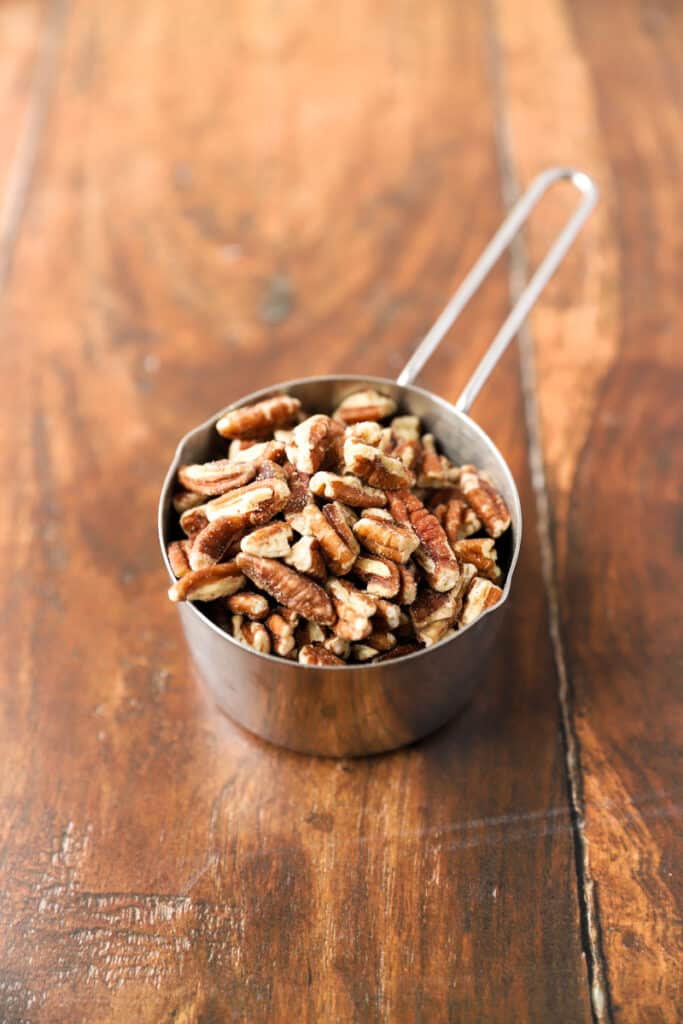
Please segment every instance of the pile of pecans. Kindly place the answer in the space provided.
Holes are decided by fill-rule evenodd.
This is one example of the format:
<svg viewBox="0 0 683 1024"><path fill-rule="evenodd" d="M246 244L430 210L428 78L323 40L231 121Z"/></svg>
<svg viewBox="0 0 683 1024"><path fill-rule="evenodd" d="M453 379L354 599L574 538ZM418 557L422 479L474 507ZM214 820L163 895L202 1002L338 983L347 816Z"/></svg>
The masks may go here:
<svg viewBox="0 0 683 1024"><path fill-rule="evenodd" d="M210 612L215 621L248 647L308 665L339 665L397 658L449 637L499 601L502 594L496 541L510 526L509 510L488 476L470 464L458 467L438 451L433 434L422 434L418 417L397 414L395 401L375 390L363 390L347 396L332 415L305 415L297 398L283 394L227 412L215 425L220 436L231 439L226 459L179 467L174 506L186 538L170 543L167 555L177 579L168 592L171 600L211 602Z"/></svg>

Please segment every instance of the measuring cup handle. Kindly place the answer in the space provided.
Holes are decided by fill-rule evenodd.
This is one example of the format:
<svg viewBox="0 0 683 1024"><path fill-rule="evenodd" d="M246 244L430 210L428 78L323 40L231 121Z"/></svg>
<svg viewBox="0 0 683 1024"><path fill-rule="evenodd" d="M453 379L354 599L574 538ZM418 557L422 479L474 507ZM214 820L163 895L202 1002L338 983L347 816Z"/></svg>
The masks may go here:
<svg viewBox="0 0 683 1024"><path fill-rule="evenodd" d="M594 181L584 172L569 168L558 167L548 169L537 177L526 192L514 205L506 218L439 317L420 343L397 379L397 384L406 385L412 383L502 254L508 247L539 201L552 185L561 180L569 180L582 195L581 202L552 244L545 257L522 292L455 404L457 410L467 412L494 368L531 310L543 289L560 264L597 201L599 193Z"/></svg>

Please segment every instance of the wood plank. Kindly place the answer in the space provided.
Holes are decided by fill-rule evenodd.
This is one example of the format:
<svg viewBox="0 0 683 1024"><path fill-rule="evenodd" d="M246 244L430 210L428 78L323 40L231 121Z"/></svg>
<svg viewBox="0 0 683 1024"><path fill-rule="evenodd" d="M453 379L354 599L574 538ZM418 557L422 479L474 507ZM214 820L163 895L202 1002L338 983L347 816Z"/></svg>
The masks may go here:
<svg viewBox="0 0 683 1024"><path fill-rule="evenodd" d="M683 1014L682 953L678 921L681 903L680 791L681 615L673 596L683 565L677 527L681 514L680 469L681 313L679 260L683 211L678 170L682 161L683 13L678 6L554 2L498 5L498 23L505 70L507 114L513 170L524 183L544 160L575 160L597 177L603 190L603 204L589 226L584 245L553 284L533 319L541 432L550 502L562 638L557 652L568 673L565 706L570 744L579 761L573 780L581 829L582 884L594 925L595 955L607 968L594 989L594 1010L608 1020L665 1022ZM560 203L531 230L531 260L538 259L564 211Z"/></svg>
<svg viewBox="0 0 683 1024"><path fill-rule="evenodd" d="M590 1020L569 814L522 416L517 361L510 353L476 412L508 457L522 490L528 531L504 633L477 698L455 723L409 751L359 762L314 760L269 749L217 714L190 675L174 610L166 603L154 523L156 494L178 435L235 396L290 374L349 368L394 374L500 219L494 100L486 74L489 22L479 5L298 5L285 11L255 4L150 2L141 6L70 4L52 110L2 312L8 342L0 354L3 375L12 382L2 414L16 450L2 453L11 487L1 546L5 557L0 799L2 840L0 1017L13 1021L246 1020L278 1021ZM427 383L454 397L505 311L508 290L503 268L425 375Z"/></svg>

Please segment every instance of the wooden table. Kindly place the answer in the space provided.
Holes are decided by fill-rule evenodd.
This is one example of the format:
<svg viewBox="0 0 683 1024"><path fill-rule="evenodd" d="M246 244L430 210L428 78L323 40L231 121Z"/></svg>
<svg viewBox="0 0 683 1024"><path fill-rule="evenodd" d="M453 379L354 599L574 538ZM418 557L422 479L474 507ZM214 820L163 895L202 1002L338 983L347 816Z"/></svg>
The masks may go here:
<svg viewBox="0 0 683 1024"><path fill-rule="evenodd" d="M683 7L669 0L531 0L407 3L113 2L6 0L0 8L0 243L3 494L0 961L0 1019L4 1022L558 1022L672 1022L681 1018L680 847L681 621L681 395L683 391ZM154 504L178 436L238 395L288 376L350 370L393 376L502 218L506 204L543 166L572 161L597 177L603 202L474 411L478 420L499 443L520 484L527 526L512 604L497 652L473 704L454 723L410 750L369 760L335 762L276 752L218 714L192 678L156 545ZM575 198L561 189L536 215L526 241L497 272L423 376L424 385L454 398L492 336L529 265L538 260Z"/></svg>

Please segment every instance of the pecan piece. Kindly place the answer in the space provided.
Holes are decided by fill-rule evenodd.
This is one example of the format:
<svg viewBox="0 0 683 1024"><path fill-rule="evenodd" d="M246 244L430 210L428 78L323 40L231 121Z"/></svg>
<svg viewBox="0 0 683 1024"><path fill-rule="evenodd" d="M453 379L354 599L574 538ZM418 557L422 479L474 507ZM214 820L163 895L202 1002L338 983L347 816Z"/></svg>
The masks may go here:
<svg viewBox="0 0 683 1024"><path fill-rule="evenodd" d="M244 621L242 615L234 615L232 618L232 634L235 639L249 647L260 653L269 654L271 651L271 639L270 635L265 627L262 623L254 621Z"/></svg>
<svg viewBox="0 0 683 1024"><path fill-rule="evenodd" d="M176 492L172 499L172 504L174 509L179 516L186 512L204 503L204 496L184 490Z"/></svg>
<svg viewBox="0 0 683 1024"><path fill-rule="evenodd" d="M338 618L334 628L335 634L347 640L354 641L360 640L372 633L372 627L369 621L370 617L376 613L377 603L375 599L360 591L346 580L331 578L326 583L327 592L331 595Z"/></svg>
<svg viewBox="0 0 683 1024"><path fill-rule="evenodd" d="M379 652L373 647L366 644L352 644L350 648L350 654L352 659L357 662L365 662L371 660L376 657Z"/></svg>
<svg viewBox="0 0 683 1024"><path fill-rule="evenodd" d="M252 440L234 440L230 442L228 449L228 460L237 460L241 453L259 444L259 442Z"/></svg>
<svg viewBox="0 0 683 1024"><path fill-rule="evenodd" d="M256 476L256 466L251 463L242 463L232 462L226 459L222 459L205 463L180 466L178 470L178 479L187 489L200 495L211 496L216 496L249 483Z"/></svg>
<svg viewBox="0 0 683 1024"><path fill-rule="evenodd" d="M326 637L325 629L317 623L307 620L303 620L297 627L295 633L295 638L296 642L299 647L312 644L322 644Z"/></svg>
<svg viewBox="0 0 683 1024"><path fill-rule="evenodd" d="M283 657L288 657L294 652L296 645L294 632L298 622L298 614L282 614L289 612L289 609L280 609L267 618L266 625L272 637L272 645L275 653Z"/></svg>
<svg viewBox="0 0 683 1024"><path fill-rule="evenodd" d="M460 475L460 487L467 501L482 522L487 533L493 538L497 538L509 528L511 520L509 512L503 498L495 487L473 465L466 465L461 468Z"/></svg>
<svg viewBox="0 0 683 1024"><path fill-rule="evenodd" d="M223 518L238 527L264 525L284 508L290 495L289 487L283 479L274 477L270 479L258 479L249 484L211 500L203 508L210 523ZM281 468L272 463L265 463L260 470L260 474L267 467Z"/></svg>
<svg viewBox="0 0 683 1024"><path fill-rule="evenodd" d="M211 601L217 598L231 595L241 588L245 582L245 577L235 562L231 562L189 572L171 586L168 592L169 599L174 602L185 601Z"/></svg>
<svg viewBox="0 0 683 1024"><path fill-rule="evenodd" d="M287 456L291 464L300 472L308 474L314 474L322 467L335 443L343 434L343 427L337 422L324 414L316 414L309 417L295 427L292 440L287 447Z"/></svg>
<svg viewBox="0 0 683 1024"><path fill-rule="evenodd" d="M275 598L279 604L298 612L305 618L327 625L333 625L336 619L333 605L325 591L309 578L273 559L267 559L241 552L235 560L240 569L260 588Z"/></svg>
<svg viewBox="0 0 683 1024"><path fill-rule="evenodd" d="M276 558L286 556L290 551L290 543L293 533L291 526L287 523L282 521L275 521L255 530L243 537L241 541L241 550L253 555Z"/></svg>
<svg viewBox="0 0 683 1024"><path fill-rule="evenodd" d="M236 541L238 542L242 535L242 529L231 520L226 519L209 522L193 539L189 554L190 567L194 570L203 569L213 565L225 557Z"/></svg>
<svg viewBox="0 0 683 1024"><path fill-rule="evenodd" d="M384 626L373 628L373 632L363 641L367 646L374 648L375 652L379 652L383 653L392 649L397 646L397 639L394 633Z"/></svg>
<svg viewBox="0 0 683 1024"><path fill-rule="evenodd" d="M419 540L419 546L415 552L415 558L422 567L431 586L442 593L458 585L460 578L460 566L442 527L434 515L428 511L419 499L408 491L403 490L389 497L390 509L395 519L406 525L410 523Z"/></svg>
<svg viewBox="0 0 683 1024"><path fill-rule="evenodd" d="M325 507L322 511L315 505L306 506L301 513L289 516L288 520L296 531L306 536L313 536L319 542L330 571L336 575L344 575L350 571L359 551L359 547L339 503L334 503Z"/></svg>
<svg viewBox="0 0 683 1024"><path fill-rule="evenodd" d="M338 500L348 505L356 508L379 507L385 506L387 501L385 494L377 488L369 486L353 475L341 475L323 471L317 473L310 479L310 490L317 496L332 500Z"/></svg>
<svg viewBox="0 0 683 1024"><path fill-rule="evenodd" d="M396 439L403 441L418 441L420 437L420 421L418 417L413 415L405 415L394 417L391 422L390 427Z"/></svg>
<svg viewBox="0 0 683 1024"><path fill-rule="evenodd" d="M397 564L388 559L377 556L372 557L362 556L357 558L353 568L354 573L365 583L367 592L374 596L389 598L395 597L398 593L401 586L401 578Z"/></svg>
<svg viewBox="0 0 683 1024"><path fill-rule="evenodd" d="M414 653L422 649L418 643L408 643L397 646L392 650L377 657L376 662L382 662L392 660Z"/></svg>
<svg viewBox="0 0 683 1024"><path fill-rule="evenodd" d="M493 538L473 538L459 541L455 545L455 551L461 562L469 563L476 567L479 574L494 582L501 578L501 570L497 563L497 552Z"/></svg>
<svg viewBox="0 0 683 1024"><path fill-rule="evenodd" d="M320 581L324 581L327 577L325 562L319 542L314 537L304 536L291 547L289 552L284 558L285 563L295 569Z"/></svg>
<svg viewBox="0 0 683 1024"><path fill-rule="evenodd" d="M290 489L290 496L283 510L286 517L290 514L300 512L306 505L314 503L309 487L310 475L299 472L288 461L284 467L285 478Z"/></svg>
<svg viewBox="0 0 683 1024"><path fill-rule="evenodd" d="M379 449L348 437L344 443L344 459L346 470L364 480L372 486L381 488L385 490L394 490L410 486L414 481L413 475L400 460L384 454Z"/></svg>
<svg viewBox="0 0 683 1024"><path fill-rule="evenodd" d="M227 598L226 604L228 608L233 614L246 617L252 620L261 620L265 618L270 610L270 606L266 597L260 594L245 591L233 595Z"/></svg>
<svg viewBox="0 0 683 1024"><path fill-rule="evenodd" d="M442 525L453 548L458 541L464 539L478 532L482 525L473 508L467 503L461 490L457 486L436 490L428 501L428 506Z"/></svg>
<svg viewBox="0 0 683 1024"><path fill-rule="evenodd" d="M375 618L382 624L392 630L398 628L401 623L402 613L400 607L396 604L382 598L378 598L376 602L376 607Z"/></svg>
<svg viewBox="0 0 683 1024"><path fill-rule="evenodd" d="M433 434L426 434L421 438L422 455L420 469L418 476L418 485L422 487L435 488L440 488L456 482L460 474L460 469L453 464L446 456L437 452L435 440Z"/></svg>
<svg viewBox="0 0 683 1024"><path fill-rule="evenodd" d="M368 445L376 447L380 445L384 434L383 430L379 423L372 421L362 421L349 425L345 429L344 438L356 440Z"/></svg>
<svg viewBox="0 0 683 1024"><path fill-rule="evenodd" d="M354 532L368 550L374 554L387 558L392 561L405 564L421 542L410 526L406 527L395 522L389 513L382 517L377 514L380 510L368 510L358 522L353 527Z"/></svg>
<svg viewBox="0 0 683 1024"><path fill-rule="evenodd" d="M190 507L183 512L180 517L180 525L189 538L195 538L208 523L205 504L194 507Z"/></svg>
<svg viewBox="0 0 683 1024"><path fill-rule="evenodd" d="M173 572L177 579L181 577L190 571L189 553L191 545L191 540L173 541L167 548L167 556Z"/></svg>
<svg viewBox="0 0 683 1024"><path fill-rule="evenodd" d="M357 423L366 420L378 421L392 415L396 410L396 404L394 400L373 389L366 389L351 394L344 398L333 414L335 418L349 424Z"/></svg>
<svg viewBox="0 0 683 1024"><path fill-rule="evenodd" d="M298 658L300 664L312 666L333 666L346 664L343 660L321 646L316 644L306 645L300 649Z"/></svg>
<svg viewBox="0 0 683 1024"><path fill-rule="evenodd" d="M457 588L445 593L441 593L425 586L418 594L416 602L411 606L410 614L416 634L419 640L428 645L437 641L432 637L440 631L426 628L438 623L445 626L439 636L439 640L456 620L461 610L462 600Z"/></svg>
<svg viewBox="0 0 683 1024"><path fill-rule="evenodd" d="M480 577L475 577L468 588L459 620L459 626L464 627L475 621L483 612L497 604L502 596L503 591L500 587L488 580Z"/></svg>
<svg viewBox="0 0 683 1024"><path fill-rule="evenodd" d="M421 629L418 635L421 642L427 647L434 645L444 639L450 638L455 635L455 630L452 629L446 621L438 620L427 625Z"/></svg>
<svg viewBox="0 0 683 1024"><path fill-rule="evenodd" d="M217 432L225 437L240 439L259 439L272 433L274 428L288 426L296 421L301 405L300 401L292 396L281 394L254 404L234 409L223 415L216 424Z"/></svg>
<svg viewBox="0 0 683 1024"><path fill-rule="evenodd" d="M338 657L345 660L349 657L351 644L349 640L337 635L333 634L323 640L323 647Z"/></svg>
<svg viewBox="0 0 683 1024"><path fill-rule="evenodd" d="M246 442L231 442L229 459L233 464L244 465L255 462L268 461L276 463L284 463L286 456L286 446L281 442L271 440L263 442L250 442L247 448L236 449L234 455L232 445L242 444Z"/></svg>
<svg viewBox="0 0 683 1024"><path fill-rule="evenodd" d="M414 602L417 596L417 581L415 568L410 561L402 565L399 563L398 568L400 579L400 588L397 597L398 604L408 606Z"/></svg>

